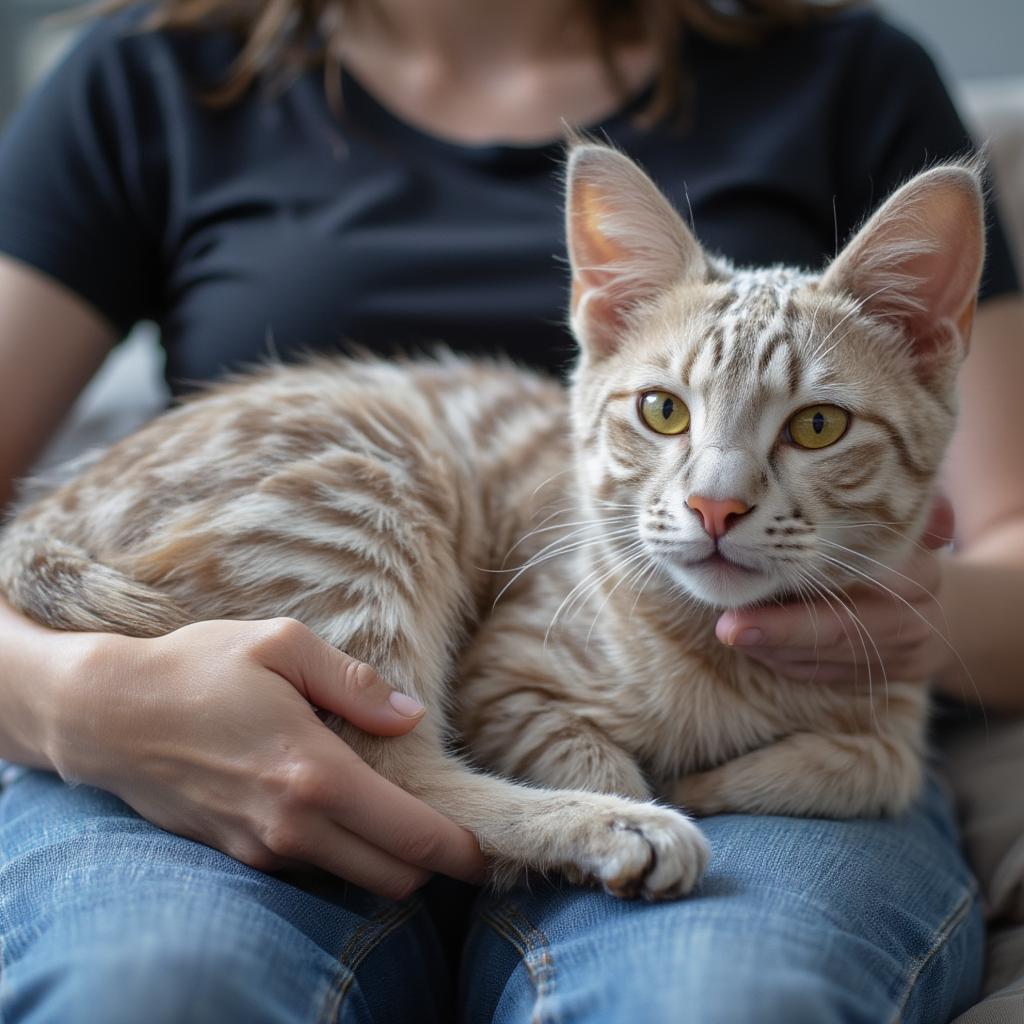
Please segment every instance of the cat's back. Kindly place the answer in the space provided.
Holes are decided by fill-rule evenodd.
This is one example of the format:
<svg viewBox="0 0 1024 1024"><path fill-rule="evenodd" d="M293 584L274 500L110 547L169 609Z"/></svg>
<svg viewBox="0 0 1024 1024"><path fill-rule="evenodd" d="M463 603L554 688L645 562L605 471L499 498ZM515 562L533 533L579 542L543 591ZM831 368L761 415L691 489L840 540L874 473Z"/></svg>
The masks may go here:
<svg viewBox="0 0 1024 1024"><path fill-rule="evenodd" d="M23 516L48 533L157 586L178 579L191 565L213 589L218 575L209 566L222 566L244 541L264 544L264 560L291 543L290 556L320 542L327 531L355 534L371 521L398 534L416 528L431 537L440 529L463 538L466 559L488 560L520 527L519 511L540 482L563 469L568 455L564 391L556 382L501 361L470 360L443 353L434 358L391 362L373 359L319 359L300 366L275 366L229 381L183 404L114 446L87 471L29 509Z"/></svg>

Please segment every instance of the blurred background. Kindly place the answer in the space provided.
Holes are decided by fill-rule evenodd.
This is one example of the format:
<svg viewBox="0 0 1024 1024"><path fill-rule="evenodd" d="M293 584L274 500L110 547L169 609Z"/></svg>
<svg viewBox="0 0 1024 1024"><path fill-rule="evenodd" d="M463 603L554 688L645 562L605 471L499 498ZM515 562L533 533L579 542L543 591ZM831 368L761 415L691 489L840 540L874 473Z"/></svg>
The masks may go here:
<svg viewBox="0 0 1024 1024"><path fill-rule="evenodd" d="M933 54L977 138L987 143L999 186L1002 211L1022 269L1024 265L1024 0L876 0L876 6L922 41ZM84 446L102 443L137 426L167 402L161 374L162 360L155 327L143 324L115 353L79 403L43 462L56 463ZM82 26L58 16L82 7L84 0L0 0L0 130L19 100L68 45Z"/></svg>

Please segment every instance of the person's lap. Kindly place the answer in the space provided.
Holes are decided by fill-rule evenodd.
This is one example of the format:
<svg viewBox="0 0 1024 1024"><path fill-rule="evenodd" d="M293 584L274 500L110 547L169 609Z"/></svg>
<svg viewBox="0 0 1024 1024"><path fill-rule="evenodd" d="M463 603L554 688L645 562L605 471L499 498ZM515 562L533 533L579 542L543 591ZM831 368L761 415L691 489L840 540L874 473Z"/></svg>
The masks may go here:
<svg viewBox="0 0 1024 1024"><path fill-rule="evenodd" d="M66 788L54 775L31 772L0 794L0 1017L7 1024L24 1021L87 1024L284 1022L349 1020L382 1022L441 1021L438 980L445 976L440 949L421 899L392 904L325 875L309 877L305 889L248 867L219 852L151 826L113 796L89 787Z"/></svg>
<svg viewBox="0 0 1024 1024"><path fill-rule="evenodd" d="M654 905L618 902L602 894L543 883L500 899L483 899L466 954L466 993L472 1022L698 1021L704 1024L747 1024L753 1020L783 1024L916 1021L938 1024L969 1004L978 991L982 965L982 927L975 882L959 854L950 810L939 786L933 782L920 805L899 821L831 821L733 815L704 819L702 825L712 845L712 859L699 891L684 901Z"/></svg>
<svg viewBox="0 0 1024 1024"><path fill-rule="evenodd" d="M483 895L475 909L464 952L461 1017L467 1022L588 1021L815 1022L942 1021L972 1001L980 979L982 935L974 883L960 856L944 795L933 785L920 807L897 822L833 822L727 815L702 822L715 848L708 875L694 897L666 904L623 903L598 892L542 880L501 897ZM51 775L32 772L0 793L0 1020L14 1022L225 1021L428 1021L449 1019L443 951L420 898L393 905L326 877L297 886L145 823L114 797L86 787L68 788Z"/></svg>

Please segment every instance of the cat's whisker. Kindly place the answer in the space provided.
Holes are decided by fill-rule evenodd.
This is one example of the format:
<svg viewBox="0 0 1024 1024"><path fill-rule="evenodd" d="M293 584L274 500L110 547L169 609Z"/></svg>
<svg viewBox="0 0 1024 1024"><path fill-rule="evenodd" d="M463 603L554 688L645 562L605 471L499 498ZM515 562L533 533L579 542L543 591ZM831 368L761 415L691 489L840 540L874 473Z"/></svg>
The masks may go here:
<svg viewBox="0 0 1024 1024"><path fill-rule="evenodd" d="M851 555L861 558L879 567L921 590L937 607L943 616L947 629L951 628L938 596L922 584L922 583L882 562L854 549L823 538L818 538L822 543Z"/></svg>
<svg viewBox="0 0 1024 1024"><path fill-rule="evenodd" d="M552 631L563 611L568 612L580 594L589 592L592 587L591 582L595 577L599 577L594 585L598 585L608 573L604 572L605 566L600 564L589 573L572 588L556 609L545 632L544 645L547 646ZM640 547L643 543L638 540L634 543ZM615 568L614 564L609 572L613 572ZM628 548L627 553L632 553Z"/></svg>
<svg viewBox="0 0 1024 1024"><path fill-rule="evenodd" d="M867 303L881 293L892 289L892 285L884 285L858 301L854 305L833 327L825 336L811 355L811 360L823 358L836 346L831 347L824 354L820 351L836 331L851 317L860 313Z"/></svg>
<svg viewBox="0 0 1024 1024"><path fill-rule="evenodd" d="M581 527L548 543L520 565L507 568L491 569L480 568L481 570L493 573L516 573L522 571L574 548L574 546L598 541L606 537L619 537L635 532L634 526L619 526L614 532L602 528L603 524L591 524ZM600 530L592 537L579 537L589 529ZM560 545L565 545L561 549L555 550Z"/></svg>
<svg viewBox="0 0 1024 1024"><path fill-rule="evenodd" d="M652 557L646 577L641 579L638 583L633 603L631 606L628 618L631 621L639 601L650 581L659 568L659 564L657 560Z"/></svg>
<svg viewBox="0 0 1024 1024"><path fill-rule="evenodd" d="M570 613L575 608L578 613L606 581L622 569L630 565L633 561L643 550L642 542L637 542L629 546L620 556L620 559L612 564L607 571L598 579L592 582L574 598L566 609L566 614Z"/></svg>
<svg viewBox="0 0 1024 1024"><path fill-rule="evenodd" d="M864 521L860 522L838 521L829 520L821 523L820 526L831 528L878 527L886 527L907 526L913 524L913 520L901 521Z"/></svg>
<svg viewBox="0 0 1024 1024"><path fill-rule="evenodd" d="M508 580L498 593L492 605L492 610L504 595L518 580L527 571L553 559L577 551L606 540L612 540L632 535L636 530L630 526L616 531L604 532L595 536L573 541L560 548L553 550L544 549L546 553L535 556L519 567L505 570L490 570L496 573L515 572L512 578Z"/></svg>
<svg viewBox="0 0 1024 1024"><path fill-rule="evenodd" d="M531 498L536 497L539 492L550 483L572 471L573 467L571 466L558 472L553 474L537 485L531 493Z"/></svg>
<svg viewBox="0 0 1024 1024"><path fill-rule="evenodd" d="M855 575L867 583L880 589L896 599L910 611L937 637L956 659L973 690L978 704L983 705L976 681L962 656L946 635L940 630L921 612L909 601L892 589L872 576L841 560L822 553L822 558Z"/></svg>
<svg viewBox="0 0 1024 1024"><path fill-rule="evenodd" d="M864 657L868 678L868 698L872 719L876 732L880 731L874 699L874 684L871 658L864 638L871 643L874 649L882 675L886 705L888 709L888 676L880 651L863 621L854 609L853 602L840 586L836 592L823 577L814 577L809 568L808 581L831 608L833 606L830 598L835 600L843 610L854 628ZM853 642L842 616L832 608L852 650ZM854 668L856 681L856 662Z"/></svg>
<svg viewBox="0 0 1024 1024"><path fill-rule="evenodd" d="M573 527L580 527L568 536L582 532L586 528L601 528L626 522L633 518L629 516L618 516L588 520L581 520L565 523L557 523L549 526L545 525L551 518L561 513L555 512L545 518L539 526L521 537L507 552L502 562L503 568L509 556L522 544L530 538L541 533Z"/></svg>
<svg viewBox="0 0 1024 1024"><path fill-rule="evenodd" d="M807 343L810 343L814 335L816 328L817 317L827 297L827 293L823 292L814 310L812 317L812 321L806 339Z"/></svg>
<svg viewBox="0 0 1024 1024"><path fill-rule="evenodd" d="M595 613L592 623L588 630L584 646L585 650L589 649L589 643L594 629L602 613L616 591L627 579L626 570L639 560L640 564L639 574L643 572L646 568L649 557L646 551L642 550L621 565L622 575L605 597ZM630 573L628 579L639 578L638 573Z"/></svg>
<svg viewBox="0 0 1024 1024"><path fill-rule="evenodd" d="M818 621L818 614L814 602L807 599L804 595L804 589L808 584L802 573L798 577L797 585L798 589L798 596L809 612L814 630L814 644L815 656L820 666L819 642Z"/></svg>
<svg viewBox="0 0 1024 1024"><path fill-rule="evenodd" d="M886 704L888 708L888 670L880 650L875 640L858 614L854 611L855 605L852 599L844 589L837 584L838 589L846 596L844 607L855 625L861 638L861 642L870 674L871 666L870 658L864 644L864 637L870 642L875 653L886 690ZM848 569L854 569L838 560L826 555L821 555L827 560Z"/></svg>
<svg viewBox="0 0 1024 1024"><path fill-rule="evenodd" d="M895 525L912 525L912 522L891 524L890 523L877 523L845 524L831 524L833 523L824 524L830 527L834 526L839 529L856 527L870 527L884 529L900 537L904 537L904 533L894 528ZM913 540L909 542L918 550L924 552L932 549L919 541Z"/></svg>

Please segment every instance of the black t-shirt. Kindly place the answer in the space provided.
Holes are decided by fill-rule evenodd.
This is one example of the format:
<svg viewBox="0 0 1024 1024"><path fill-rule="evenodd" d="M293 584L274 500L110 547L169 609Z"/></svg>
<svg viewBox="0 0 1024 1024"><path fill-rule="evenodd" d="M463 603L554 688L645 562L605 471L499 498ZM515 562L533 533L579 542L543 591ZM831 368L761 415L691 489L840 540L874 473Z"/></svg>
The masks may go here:
<svg viewBox="0 0 1024 1024"><path fill-rule="evenodd" d="M122 329L145 317L160 323L171 385L178 390L274 352L281 356L357 345L384 353L441 341L464 352L504 352L525 363L559 372L573 357L566 321L567 288L560 192L562 146L460 145L433 137L398 120L346 75L342 120L330 113L320 71L310 71L277 95L257 90L226 111L204 106L197 93L220 80L238 49L230 33L140 32L138 10L101 20L17 114L0 142L0 250L41 269L80 294ZM742 264L786 263L818 268L890 190L928 164L966 153L971 143L930 59L916 43L869 11L845 12L798 30L780 31L755 48L730 48L692 35L681 48L690 99L686 127L640 128L633 117L637 101L594 129L641 162L681 211L691 210L695 231L705 246ZM1003 233L989 209L989 251L982 296L1018 290L1018 283Z"/></svg>

